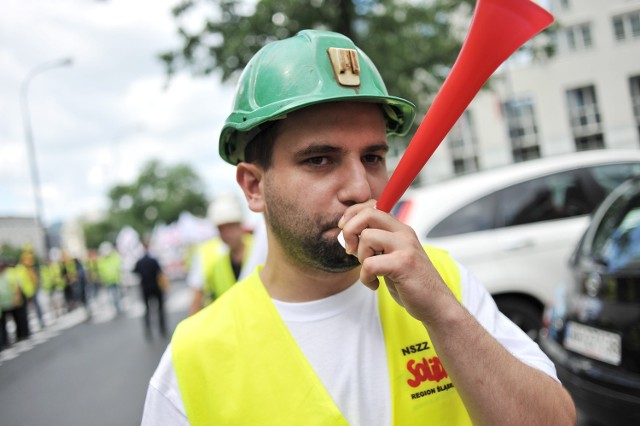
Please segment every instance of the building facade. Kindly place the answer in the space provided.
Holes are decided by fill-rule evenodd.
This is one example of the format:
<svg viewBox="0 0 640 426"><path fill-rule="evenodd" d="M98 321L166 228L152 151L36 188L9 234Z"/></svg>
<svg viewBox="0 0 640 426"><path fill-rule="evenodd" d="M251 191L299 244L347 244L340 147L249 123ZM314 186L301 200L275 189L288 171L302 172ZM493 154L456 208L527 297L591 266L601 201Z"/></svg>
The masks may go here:
<svg viewBox="0 0 640 426"><path fill-rule="evenodd" d="M29 217L4 216L0 218L0 245L7 245L16 248L21 248L28 244L32 247L34 251L39 257L43 257L46 253L45 236L43 229L37 222L35 218Z"/></svg>
<svg viewBox="0 0 640 426"><path fill-rule="evenodd" d="M490 89L481 90L433 156L419 178L417 184L433 182L484 169L488 169L520 161L589 149L624 148L640 149L640 0L549 0L546 5L556 19L555 30L538 36L532 43L549 40L556 53L549 58L532 60L531 55L515 54L492 76Z"/></svg>

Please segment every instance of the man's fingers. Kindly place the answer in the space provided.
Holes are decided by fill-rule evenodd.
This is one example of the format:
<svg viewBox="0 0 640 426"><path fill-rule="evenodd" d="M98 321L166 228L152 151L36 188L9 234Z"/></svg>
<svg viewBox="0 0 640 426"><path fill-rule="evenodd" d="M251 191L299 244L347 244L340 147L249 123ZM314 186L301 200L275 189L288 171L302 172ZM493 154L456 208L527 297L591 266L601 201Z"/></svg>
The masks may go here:
<svg viewBox="0 0 640 426"><path fill-rule="evenodd" d="M384 254L392 249L386 245L390 244L391 232L370 228L365 228L360 234L359 241L356 254L360 263L363 263L366 258L377 255Z"/></svg>
<svg viewBox="0 0 640 426"><path fill-rule="evenodd" d="M353 254L357 253L360 242L363 232L370 229L378 229L393 232L401 230L404 225L386 213L379 211L368 205L362 204L363 205L353 206L349 208L339 223L339 227L342 229L345 242L345 247L348 253Z"/></svg>

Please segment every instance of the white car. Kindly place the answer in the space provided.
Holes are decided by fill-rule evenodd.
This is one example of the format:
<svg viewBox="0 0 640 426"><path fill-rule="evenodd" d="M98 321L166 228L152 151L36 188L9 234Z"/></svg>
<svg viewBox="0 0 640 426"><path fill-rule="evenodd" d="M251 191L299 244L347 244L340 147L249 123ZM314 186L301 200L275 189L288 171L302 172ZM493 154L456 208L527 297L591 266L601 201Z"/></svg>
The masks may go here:
<svg viewBox="0 0 640 426"><path fill-rule="evenodd" d="M568 260L574 247L589 223L589 216L611 190L631 176L640 174L640 150L626 151L605 149L544 158L472 174L408 191L392 212L401 220L412 226L423 243L446 249L484 283L501 310L532 337L536 338L540 328L544 306L552 301L554 290L566 273Z"/></svg>

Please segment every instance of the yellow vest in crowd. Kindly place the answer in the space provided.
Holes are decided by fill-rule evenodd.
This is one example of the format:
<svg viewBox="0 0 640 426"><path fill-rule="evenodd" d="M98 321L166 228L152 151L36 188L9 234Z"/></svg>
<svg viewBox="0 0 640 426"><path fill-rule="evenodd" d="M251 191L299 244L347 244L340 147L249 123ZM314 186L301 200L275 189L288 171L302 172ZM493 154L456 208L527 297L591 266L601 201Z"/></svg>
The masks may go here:
<svg viewBox="0 0 640 426"><path fill-rule="evenodd" d="M19 281L19 284L25 297L30 299L35 294L36 290L38 284L34 275L32 271L26 265L19 263L13 268L15 272Z"/></svg>
<svg viewBox="0 0 640 426"><path fill-rule="evenodd" d="M2 272L0 272L0 310L5 311L11 310L22 305L22 296L20 292L19 282L16 276L14 268L7 268Z"/></svg>
<svg viewBox="0 0 640 426"><path fill-rule="evenodd" d="M231 263L230 252L228 252L215 256L211 256L206 260L210 263L205 264L204 270L205 272L205 297L207 304L211 303L234 285L237 281ZM253 242L253 236L248 234L243 236L244 252L242 264L245 264L250 254Z"/></svg>
<svg viewBox="0 0 640 426"><path fill-rule="evenodd" d="M225 247L222 241L218 236L205 242L198 244L196 250L196 254L199 258L200 266L206 278L207 272L212 266L219 257L225 253L224 249Z"/></svg>
<svg viewBox="0 0 640 426"><path fill-rule="evenodd" d="M51 292L55 290L63 290L65 285L61 272L61 266L59 262L42 263L39 269L40 285L43 290L47 292Z"/></svg>
<svg viewBox="0 0 640 426"><path fill-rule="evenodd" d="M69 284L71 284L75 282L77 278L77 273L75 261L72 259L68 259L64 261L64 265L68 279L69 279Z"/></svg>
<svg viewBox="0 0 640 426"><path fill-rule="evenodd" d="M120 280L121 259L119 253L113 252L110 254L99 258L97 262L97 268L102 284L106 286L110 286L119 284Z"/></svg>
<svg viewBox="0 0 640 426"><path fill-rule="evenodd" d="M251 276L237 284L214 304L180 323L172 339L172 356L181 395L189 421L193 426L214 424L253 425L348 425L346 421L284 324L263 285L256 270ZM470 425L471 421L457 392L441 363L424 326L393 300L382 282L378 291L378 304L385 340L391 388L393 424L398 426L422 424ZM445 251L427 247L428 256L457 299L461 300L460 276L456 264Z"/></svg>
<svg viewBox="0 0 640 426"><path fill-rule="evenodd" d="M51 266L51 264L42 264L40 268L40 272L41 286L44 291L50 292L54 289L55 285L54 276L53 277L54 270Z"/></svg>

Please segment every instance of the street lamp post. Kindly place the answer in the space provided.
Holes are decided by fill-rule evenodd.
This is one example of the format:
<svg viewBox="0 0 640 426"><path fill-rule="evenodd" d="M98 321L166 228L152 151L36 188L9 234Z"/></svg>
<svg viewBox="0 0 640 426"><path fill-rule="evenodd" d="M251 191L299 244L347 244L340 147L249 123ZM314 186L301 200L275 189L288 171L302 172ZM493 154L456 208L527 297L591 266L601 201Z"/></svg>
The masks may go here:
<svg viewBox="0 0 640 426"><path fill-rule="evenodd" d="M25 77L21 85L20 97L21 99L21 108L25 134L28 151L28 157L36 209L35 214L36 227L44 233L44 250L45 248L44 258L48 256L49 243L48 236L44 227L43 218L43 205L41 196L39 175L38 170L30 116L29 112L28 95L29 84L35 76L51 69L72 65L72 58L63 58L61 59L45 62L33 68Z"/></svg>

